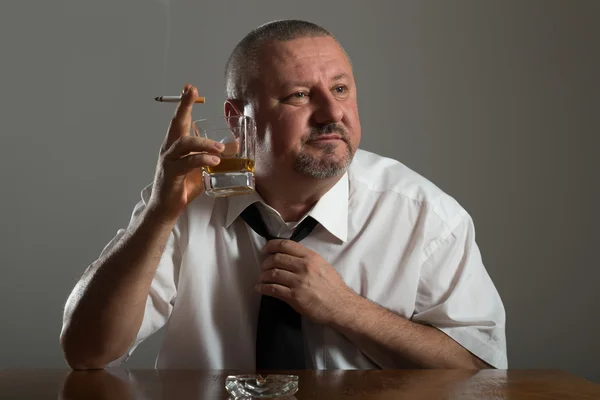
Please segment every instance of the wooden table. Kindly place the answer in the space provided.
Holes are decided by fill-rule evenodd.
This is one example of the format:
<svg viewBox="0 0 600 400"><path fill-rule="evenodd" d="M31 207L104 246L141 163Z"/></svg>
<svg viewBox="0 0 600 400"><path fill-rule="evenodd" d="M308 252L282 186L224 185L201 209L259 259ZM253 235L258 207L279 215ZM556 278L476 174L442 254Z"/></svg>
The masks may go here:
<svg viewBox="0 0 600 400"><path fill-rule="evenodd" d="M367 371L298 371L300 389L292 399L330 400L343 399L409 399L413 400L434 399L527 399L562 400L573 399L600 400L600 385L560 371L514 370L371 370ZM252 371L150 370L131 370L117 369L75 372L64 370L0 370L0 399L86 399L90 400L171 399L229 399L223 385L228 374L245 373Z"/></svg>

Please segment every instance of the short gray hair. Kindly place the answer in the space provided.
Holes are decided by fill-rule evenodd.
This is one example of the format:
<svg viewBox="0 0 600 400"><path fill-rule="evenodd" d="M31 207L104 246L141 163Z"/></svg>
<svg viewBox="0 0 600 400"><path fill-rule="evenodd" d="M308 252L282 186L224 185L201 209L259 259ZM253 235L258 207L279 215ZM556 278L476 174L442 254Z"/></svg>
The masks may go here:
<svg viewBox="0 0 600 400"><path fill-rule="evenodd" d="M264 42L272 40L279 41L287 41L304 37L319 37L328 36L335 39L331 33L320 26L310 22L299 20L277 20L262 25L253 30L242 39L235 47L226 64L225 71L225 92L227 99L237 99L248 103L250 96L248 90L248 86L252 81L258 69L257 60L259 51Z"/></svg>

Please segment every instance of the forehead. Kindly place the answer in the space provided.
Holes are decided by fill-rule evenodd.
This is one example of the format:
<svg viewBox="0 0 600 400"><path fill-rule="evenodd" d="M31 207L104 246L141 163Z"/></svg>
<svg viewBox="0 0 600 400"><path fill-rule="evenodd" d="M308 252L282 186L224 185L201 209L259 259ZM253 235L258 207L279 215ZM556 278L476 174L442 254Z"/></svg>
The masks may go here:
<svg viewBox="0 0 600 400"><path fill-rule="evenodd" d="M261 48L258 55L259 73L261 80L275 81L280 84L290 80L300 79L305 80L323 78L331 78L344 73L351 76L351 66L346 55L334 38L326 36L322 37L304 37L286 41L267 41Z"/></svg>

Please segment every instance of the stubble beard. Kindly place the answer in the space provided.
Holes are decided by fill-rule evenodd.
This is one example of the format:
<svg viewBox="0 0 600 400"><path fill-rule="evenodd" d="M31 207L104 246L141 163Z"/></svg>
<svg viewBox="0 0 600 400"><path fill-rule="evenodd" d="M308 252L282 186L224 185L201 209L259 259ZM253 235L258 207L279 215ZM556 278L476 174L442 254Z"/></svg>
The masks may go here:
<svg viewBox="0 0 600 400"><path fill-rule="evenodd" d="M353 158L354 152L348 139L345 136L342 140L345 145L345 155L339 160L335 155L336 147L340 144L326 143L316 145L321 151L321 155L316 156L307 153L305 149L307 140L302 143L301 149L294 163L294 170L300 174L317 179L324 179L341 175L346 172Z"/></svg>

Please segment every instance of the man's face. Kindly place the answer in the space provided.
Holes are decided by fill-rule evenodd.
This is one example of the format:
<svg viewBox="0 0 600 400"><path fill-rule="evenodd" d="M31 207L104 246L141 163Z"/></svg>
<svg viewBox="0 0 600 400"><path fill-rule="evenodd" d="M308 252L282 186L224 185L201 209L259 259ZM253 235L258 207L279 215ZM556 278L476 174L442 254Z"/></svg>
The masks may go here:
<svg viewBox="0 0 600 400"><path fill-rule="evenodd" d="M253 82L250 88L255 94L249 110L254 115L258 127L256 172L258 176L278 172L292 171L315 178L325 178L342 174L347 168L360 142L361 131L358 113L356 87L351 66L345 54L332 37L312 37L283 41L272 41L263 45L258 57L258 79Z"/></svg>

